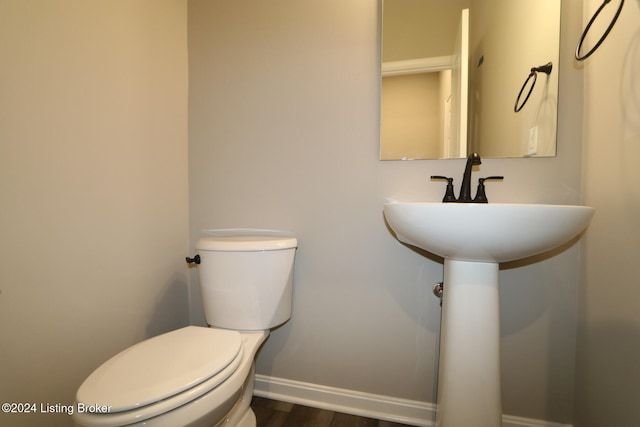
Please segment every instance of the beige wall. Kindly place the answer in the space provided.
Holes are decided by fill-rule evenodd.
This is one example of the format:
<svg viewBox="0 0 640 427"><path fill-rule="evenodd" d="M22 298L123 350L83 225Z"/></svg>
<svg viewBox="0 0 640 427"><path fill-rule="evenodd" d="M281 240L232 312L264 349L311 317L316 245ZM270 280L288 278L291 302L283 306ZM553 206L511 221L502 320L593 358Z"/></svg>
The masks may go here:
<svg viewBox="0 0 640 427"><path fill-rule="evenodd" d="M140 340L188 323L187 277L183 259L188 250L187 181L187 102L186 1L156 0L89 2L82 0L0 0L0 280L0 402L72 403L76 389L88 374L110 356ZM0 424L14 426L71 425L68 415L0 415Z"/></svg>
<svg viewBox="0 0 640 427"><path fill-rule="evenodd" d="M383 77L381 84L381 105L380 119L381 123L380 136L381 143L380 158L385 160L441 158L443 154L444 140L444 111L445 107L441 92L441 72L424 73Z"/></svg>
<svg viewBox="0 0 640 427"><path fill-rule="evenodd" d="M382 52L383 61L394 61L452 55L454 49L460 21L460 10L469 7L471 0L426 1L422 0L385 0L384 4L383 35L384 33Z"/></svg>
<svg viewBox="0 0 640 427"><path fill-rule="evenodd" d="M293 319L273 333L258 357L257 369L260 374L422 401L435 402L435 379L440 308L430 289L433 283L442 280L442 264L400 245L383 224L382 206L386 199L437 201L443 197L443 184L429 182L430 174L461 176L464 160L400 162L379 162L379 96L378 5L370 0L259 1L223 2L189 1L190 149L190 221L192 246L204 227L259 227L291 229L298 235ZM501 281L504 408L508 414L570 423L573 410L573 380L577 301L580 268L579 249L576 245L555 257L525 266L505 265L500 274ZM480 175L503 174L507 179L487 189L490 199L497 202L580 203L581 75L568 61L563 61L561 99L573 100L561 105L558 158L485 160ZM563 17L568 35L580 32L580 6L567 1ZM195 291L191 314L194 323L205 323ZM571 57L574 46L568 36L563 39L563 56Z"/></svg>
<svg viewBox="0 0 640 427"><path fill-rule="evenodd" d="M598 210L586 237L585 252L586 279L580 295L580 312L578 334L576 381L576 427L620 426L629 427L640 425L640 279L640 265L637 258L640 253L640 192L637 161L640 156L640 92L638 88L638 22L640 15L637 2L625 2L624 8L616 25L598 51L584 63L585 84L584 143L584 201ZM595 0L585 0L585 22L601 3ZM612 2L608 8L616 8L619 2Z"/></svg>
<svg viewBox="0 0 640 427"><path fill-rule="evenodd" d="M480 7L472 7L470 14L470 118L470 141L475 150L491 157L517 157L528 155L529 130L537 126L538 139L537 156L553 156L555 152L557 117L559 62L566 63L572 58L563 55L559 61L557 48L560 35L560 0L513 1L509 0L483 0ZM514 108L518 94L533 67L544 65L549 62L553 62L553 69L549 76L539 72L532 95L520 112L515 113ZM530 85L522 96L523 101ZM482 65L478 65L483 57Z"/></svg>

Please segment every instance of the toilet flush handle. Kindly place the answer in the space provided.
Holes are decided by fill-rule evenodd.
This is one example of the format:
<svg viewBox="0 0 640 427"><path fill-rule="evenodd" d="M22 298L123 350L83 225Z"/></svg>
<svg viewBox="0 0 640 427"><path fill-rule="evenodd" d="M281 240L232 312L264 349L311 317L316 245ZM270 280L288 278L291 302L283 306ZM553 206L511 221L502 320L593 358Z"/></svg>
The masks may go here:
<svg viewBox="0 0 640 427"><path fill-rule="evenodd" d="M202 263L199 255L195 255L193 258L187 257L186 258L186 262L189 264L194 264L192 263L198 264Z"/></svg>

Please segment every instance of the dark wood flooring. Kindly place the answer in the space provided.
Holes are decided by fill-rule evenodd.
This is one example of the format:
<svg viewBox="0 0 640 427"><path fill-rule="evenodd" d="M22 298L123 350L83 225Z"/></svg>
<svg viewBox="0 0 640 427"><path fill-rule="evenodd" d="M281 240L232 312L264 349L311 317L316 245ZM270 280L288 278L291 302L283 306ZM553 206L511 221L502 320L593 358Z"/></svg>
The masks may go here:
<svg viewBox="0 0 640 427"><path fill-rule="evenodd" d="M257 421L257 427L409 427L402 424L346 414L299 405L284 402L276 401L254 396L252 401L251 406L256 415Z"/></svg>

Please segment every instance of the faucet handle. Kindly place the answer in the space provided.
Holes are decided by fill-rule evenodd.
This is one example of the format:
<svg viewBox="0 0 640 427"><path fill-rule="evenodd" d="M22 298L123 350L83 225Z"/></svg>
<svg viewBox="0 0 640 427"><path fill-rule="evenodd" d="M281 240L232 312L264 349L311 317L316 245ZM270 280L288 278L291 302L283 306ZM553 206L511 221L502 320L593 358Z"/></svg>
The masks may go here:
<svg viewBox="0 0 640 427"><path fill-rule="evenodd" d="M473 201L475 203L488 203L488 200L486 196L484 181L489 180L502 180L505 178L502 176L490 176L483 178L479 178L478 182L478 186L476 196Z"/></svg>
<svg viewBox="0 0 640 427"><path fill-rule="evenodd" d="M443 198L442 202L446 203L449 202L456 202L457 200L454 194L453 182L453 178L442 176L434 175L430 177L433 180L447 180L447 184L444 198Z"/></svg>

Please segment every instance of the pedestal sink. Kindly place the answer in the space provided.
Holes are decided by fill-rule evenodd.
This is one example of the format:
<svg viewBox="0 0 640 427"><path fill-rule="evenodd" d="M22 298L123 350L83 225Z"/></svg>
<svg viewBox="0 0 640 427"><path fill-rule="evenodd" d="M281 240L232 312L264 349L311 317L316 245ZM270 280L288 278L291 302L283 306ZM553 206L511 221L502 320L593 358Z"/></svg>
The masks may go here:
<svg viewBox="0 0 640 427"><path fill-rule="evenodd" d="M444 258L444 285L438 382L436 427L497 427L502 425L502 414L500 388L500 340L498 274L499 263L521 259L548 251L568 242L587 227L594 212L594 208L579 206L510 204L433 203L389 203L384 206L384 217L399 241L422 249Z"/></svg>

